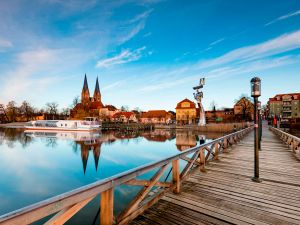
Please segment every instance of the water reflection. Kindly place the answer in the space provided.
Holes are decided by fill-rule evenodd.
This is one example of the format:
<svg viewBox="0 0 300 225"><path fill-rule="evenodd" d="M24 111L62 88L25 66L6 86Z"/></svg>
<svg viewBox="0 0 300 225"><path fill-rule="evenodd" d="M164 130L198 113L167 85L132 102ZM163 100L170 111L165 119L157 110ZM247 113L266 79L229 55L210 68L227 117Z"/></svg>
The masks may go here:
<svg viewBox="0 0 300 225"><path fill-rule="evenodd" d="M131 132L111 131L99 133L59 132L55 133L51 132L25 132L21 129L0 129L0 215L11 211L45 199L71 190L96 181L142 165L168 157L186 149L200 144L201 137L207 140L214 139L223 134L201 134L193 131L181 130L157 130L142 132L135 131ZM137 191L137 187L119 187L115 189L116 202L117 200L116 210L119 211L124 208ZM95 202L95 207L91 210L97 211L99 202ZM69 224L81 224L73 222Z"/></svg>

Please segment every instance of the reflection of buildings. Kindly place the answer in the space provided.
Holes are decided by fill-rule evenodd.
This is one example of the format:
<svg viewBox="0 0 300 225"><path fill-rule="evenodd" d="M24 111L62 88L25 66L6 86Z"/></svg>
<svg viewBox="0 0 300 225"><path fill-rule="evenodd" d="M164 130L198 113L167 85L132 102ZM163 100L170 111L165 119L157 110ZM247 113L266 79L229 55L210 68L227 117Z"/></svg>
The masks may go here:
<svg viewBox="0 0 300 225"><path fill-rule="evenodd" d="M149 132L145 132L140 135L142 136L149 141L161 142L165 142L165 141L174 139L175 137L175 133L173 131L167 130L158 130L160 129Z"/></svg>
<svg viewBox="0 0 300 225"><path fill-rule="evenodd" d="M191 131L186 131L182 130L184 131L177 131L176 134L176 145L178 150L182 151L196 146L197 145L197 141L196 134L195 134Z"/></svg>

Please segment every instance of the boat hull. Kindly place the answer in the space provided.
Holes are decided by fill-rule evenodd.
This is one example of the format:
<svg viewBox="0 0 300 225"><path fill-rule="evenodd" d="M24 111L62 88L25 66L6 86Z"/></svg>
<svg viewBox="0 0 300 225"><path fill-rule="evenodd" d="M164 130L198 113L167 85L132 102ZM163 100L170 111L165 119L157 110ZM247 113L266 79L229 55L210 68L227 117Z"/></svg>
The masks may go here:
<svg viewBox="0 0 300 225"><path fill-rule="evenodd" d="M54 128L50 127L49 128L39 127L41 128L37 127L29 127L25 126L26 131L27 130L34 131L58 131L69 132L67 131L72 132L92 132L99 131L102 129L100 128L78 128L74 129L70 128L71 129L66 128L52 127Z"/></svg>

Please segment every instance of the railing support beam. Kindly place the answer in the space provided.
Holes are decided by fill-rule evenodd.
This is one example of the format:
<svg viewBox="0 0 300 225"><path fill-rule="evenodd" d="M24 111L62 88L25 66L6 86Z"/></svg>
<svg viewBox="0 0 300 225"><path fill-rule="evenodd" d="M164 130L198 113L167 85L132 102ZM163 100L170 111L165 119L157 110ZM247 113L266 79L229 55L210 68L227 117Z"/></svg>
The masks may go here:
<svg viewBox="0 0 300 225"><path fill-rule="evenodd" d="M173 161L172 162L172 167L173 181L173 185L175 186L173 190L174 193L178 194L180 191L180 170L179 161L178 159Z"/></svg>
<svg viewBox="0 0 300 225"><path fill-rule="evenodd" d="M100 224L103 225L112 225L114 221L113 211L114 207L113 201L114 203L114 197L113 188L111 188L101 193L100 212Z"/></svg>

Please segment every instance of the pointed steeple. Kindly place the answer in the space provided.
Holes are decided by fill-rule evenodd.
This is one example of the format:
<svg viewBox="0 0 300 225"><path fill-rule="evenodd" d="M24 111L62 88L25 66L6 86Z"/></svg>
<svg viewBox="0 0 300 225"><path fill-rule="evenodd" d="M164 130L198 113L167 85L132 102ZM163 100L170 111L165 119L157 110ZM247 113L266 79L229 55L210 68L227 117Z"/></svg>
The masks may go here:
<svg viewBox="0 0 300 225"><path fill-rule="evenodd" d="M95 88L94 92L93 99L95 102L101 102L101 96L100 89L99 85L98 76L97 76Z"/></svg>
<svg viewBox="0 0 300 225"><path fill-rule="evenodd" d="M85 73L84 82L84 83L81 95L81 102L85 105L89 103L90 99L90 95L88 86L87 77Z"/></svg>
<svg viewBox="0 0 300 225"><path fill-rule="evenodd" d="M95 90L95 92L100 93L99 83L98 80L98 76L97 76Z"/></svg>
<svg viewBox="0 0 300 225"><path fill-rule="evenodd" d="M83 90L89 90L88 86L87 77L85 73L84 81Z"/></svg>

